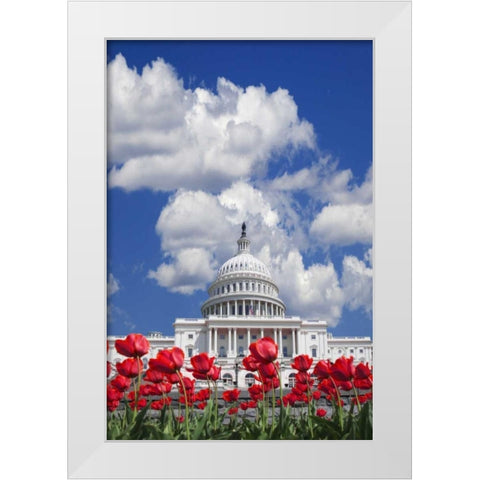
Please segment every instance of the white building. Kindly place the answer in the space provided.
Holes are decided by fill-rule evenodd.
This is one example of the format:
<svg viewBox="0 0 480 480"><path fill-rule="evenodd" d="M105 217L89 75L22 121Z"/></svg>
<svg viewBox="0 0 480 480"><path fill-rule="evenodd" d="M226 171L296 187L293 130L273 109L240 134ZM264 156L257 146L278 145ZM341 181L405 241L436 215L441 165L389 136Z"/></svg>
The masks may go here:
<svg viewBox="0 0 480 480"><path fill-rule="evenodd" d="M307 354L314 358L314 362L323 359L329 359L333 361L340 356L353 356L356 362L363 361L372 364L373 356L373 345L370 337L333 337L327 330L327 322L323 320L304 320L297 316L286 316L286 307L279 295L279 290L266 265L250 253L250 241L246 235L246 227L243 223L241 237L237 240L238 248L237 254L225 262L218 271L217 277L208 290L209 297L201 306L202 318L177 318L174 323L175 337L168 337L156 332L149 333L147 337L152 347L145 362L154 357L159 350L176 345L184 350L187 364L189 358L201 352L207 352L217 358L217 364L222 367L222 380L227 385L237 384L241 388L253 383L253 374L241 369L242 357L249 354L248 345L261 337L268 336L278 343L283 385L292 385L294 372L290 365L293 357L300 354ZM118 337L108 337L110 360L114 364L123 358L114 350L114 342Z"/></svg>

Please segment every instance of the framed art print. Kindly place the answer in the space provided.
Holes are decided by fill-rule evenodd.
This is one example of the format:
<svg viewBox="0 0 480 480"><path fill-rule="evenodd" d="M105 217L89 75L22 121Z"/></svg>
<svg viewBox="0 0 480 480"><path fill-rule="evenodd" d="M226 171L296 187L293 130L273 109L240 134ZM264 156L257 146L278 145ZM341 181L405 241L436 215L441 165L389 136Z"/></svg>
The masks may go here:
<svg viewBox="0 0 480 480"><path fill-rule="evenodd" d="M410 1L252 2L101 2L69 1L69 266L68 289L69 404L69 476L73 478L409 478L411 474L411 7Z"/></svg>

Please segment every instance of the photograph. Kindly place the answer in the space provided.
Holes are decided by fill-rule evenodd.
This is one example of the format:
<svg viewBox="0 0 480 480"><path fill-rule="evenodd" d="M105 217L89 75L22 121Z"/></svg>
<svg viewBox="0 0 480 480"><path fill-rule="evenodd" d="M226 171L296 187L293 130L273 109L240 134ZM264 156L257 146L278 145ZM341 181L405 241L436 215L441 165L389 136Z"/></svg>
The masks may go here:
<svg viewBox="0 0 480 480"><path fill-rule="evenodd" d="M373 40L154 40L106 39L105 66L106 178L106 440L373 440L374 280Z"/></svg>

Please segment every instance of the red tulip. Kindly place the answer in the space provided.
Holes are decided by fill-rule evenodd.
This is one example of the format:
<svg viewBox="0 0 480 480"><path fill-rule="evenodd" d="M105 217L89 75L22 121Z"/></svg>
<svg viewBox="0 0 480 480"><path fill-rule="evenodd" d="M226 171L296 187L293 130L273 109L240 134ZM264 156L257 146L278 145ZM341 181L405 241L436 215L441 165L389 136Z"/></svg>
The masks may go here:
<svg viewBox="0 0 480 480"><path fill-rule="evenodd" d="M259 364L258 367L258 371L261 377L265 379L269 378L273 378L277 376L277 371L274 363L268 363L266 364Z"/></svg>
<svg viewBox="0 0 480 480"><path fill-rule="evenodd" d="M327 413L327 411L322 408L319 408L318 410L317 408L316 415L320 417L324 417Z"/></svg>
<svg viewBox="0 0 480 480"><path fill-rule="evenodd" d="M204 410L206 408L207 404L207 402L201 402L197 404L197 408L201 410Z"/></svg>
<svg viewBox="0 0 480 480"><path fill-rule="evenodd" d="M319 390L315 390L312 394L314 400L319 400L321 396L321 392Z"/></svg>
<svg viewBox="0 0 480 480"><path fill-rule="evenodd" d="M153 401L150 406L153 410L161 410L164 408L165 404L164 400L162 399L154 401Z"/></svg>
<svg viewBox="0 0 480 480"><path fill-rule="evenodd" d="M130 408L133 410L138 410L144 408L147 404L147 400L144 398L140 399L139 399L135 405L135 403L134 401L130 402L129 403Z"/></svg>
<svg viewBox="0 0 480 480"><path fill-rule="evenodd" d="M155 383L159 383L164 381L166 375L165 374L161 372L156 370L148 369L145 373L144 380L150 382Z"/></svg>
<svg viewBox="0 0 480 480"><path fill-rule="evenodd" d="M233 415L237 413L238 411L238 407L233 407L229 409L228 412L229 415Z"/></svg>
<svg viewBox="0 0 480 480"><path fill-rule="evenodd" d="M214 365L213 365L207 373L202 373L197 371L193 371L192 374L194 378L201 380L208 380L217 381L220 376L221 368Z"/></svg>
<svg viewBox="0 0 480 480"><path fill-rule="evenodd" d="M223 399L227 402L233 402L237 401L240 394L240 390L236 389L232 389L234 390L230 390L223 392L223 396L222 394Z"/></svg>
<svg viewBox="0 0 480 480"><path fill-rule="evenodd" d="M370 389L372 386L372 381L370 378L366 378L364 379L354 379L354 385L357 389L366 390Z"/></svg>
<svg viewBox="0 0 480 480"><path fill-rule="evenodd" d="M347 391L349 391L353 389L353 385L352 382L348 381L339 381L341 382L337 382L337 387L342 390Z"/></svg>
<svg viewBox="0 0 480 480"><path fill-rule="evenodd" d="M165 381L157 384L156 385L156 386L158 390L161 394L169 394L172 388L172 384L166 381Z"/></svg>
<svg viewBox="0 0 480 480"><path fill-rule="evenodd" d="M331 364L330 361L320 360L316 365L314 368L313 374L320 380L327 379L330 375Z"/></svg>
<svg viewBox="0 0 480 480"><path fill-rule="evenodd" d="M355 371L355 375L354 375L356 379L365 379L370 377L371 375L371 371L368 365L368 363L366 364L360 363L356 366Z"/></svg>
<svg viewBox="0 0 480 480"><path fill-rule="evenodd" d="M131 379L127 377L120 375L118 375L110 381L111 385L115 387L119 391L123 392L129 389L131 383Z"/></svg>
<svg viewBox="0 0 480 480"><path fill-rule="evenodd" d="M107 407L108 411L112 412L116 410L118 407L120 402L118 401L120 400L114 400L112 401L108 401L107 403Z"/></svg>
<svg viewBox="0 0 480 480"><path fill-rule="evenodd" d="M209 399L211 394L209 389L207 388L205 389L199 390L196 394L196 400L202 402Z"/></svg>
<svg viewBox="0 0 480 480"><path fill-rule="evenodd" d="M334 384L332 379L328 378L321 381L318 386L318 389L328 395L330 395L334 393L336 393L335 384Z"/></svg>
<svg viewBox="0 0 480 480"><path fill-rule="evenodd" d="M348 381L352 379L355 373L355 369L353 365L353 357L348 358L344 357L339 357L331 367L331 375L335 380L340 381Z"/></svg>
<svg viewBox="0 0 480 480"><path fill-rule="evenodd" d="M107 385L107 402L119 400L123 398L123 392L120 391L113 386L111 385Z"/></svg>
<svg viewBox="0 0 480 480"><path fill-rule="evenodd" d="M309 387L313 386L314 381L311 377L309 373L304 373L306 372L299 371L295 376L296 384L301 384L305 385Z"/></svg>
<svg viewBox="0 0 480 480"><path fill-rule="evenodd" d="M216 358L214 357L209 358L207 353L201 353L194 356L189 360L193 368L187 368L187 371L200 373L207 374L210 370Z"/></svg>
<svg viewBox="0 0 480 480"><path fill-rule="evenodd" d="M121 339L115 341L115 347L118 353L127 357L140 357L144 355L149 352L150 345L148 341L143 335L139 334L132 333L127 336L124 340L119 340Z"/></svg>
<svg viewBox="0 0 480 480"><path fill-rule="evenodd" d="M241 408L244 412L245 411L249 408L249 406L248 402L241 402L239 406L240 406L240 410Z"/></svg>
<svg viewBox="0 0 480 480"><path fill-rule="evenodd" d="M123 361L116 364L117 372L121 375L131 378L137 377L142 370L143 366L142 362L137 358L128 358Z"/></svg>
<svg viewBox="0 0 480 480"><path fill-rule="evenodd" d="M257 361L264 364L272 362L277 359L278 353L278 347L272 338L268 337L264 337L251 344L249 347L251 353Z"/></svg>
<svg viewBox="0 0 480 480"><path fill-rule="evenodd" d="M302 354L294 358L294 362L290 365L294 368L302 372L307 372L311 366L313 361L313 358L312 358L307 355Z"/></svg>
<svg viewBox="0 0 480 480"><path fill-rule="evenodd" d="M264 399L263 398L263 390L261 386L259 385L252 385L252 386L248 388L248 391L252 400L256 401Z"/></svg>
<svg viewBox="0 0 480 480"><path fill-rule="evenodd" d="M170 374L174 374L180 370L183 364L184 360L184 353L181 349L177 347L173 347L172 349L166 349L158 352L156 358L149 360L149 367L154 370L157 370L163 373Z"/></svg>
<svg viewBox="0 0 480 480"><path fill-rule="evenodd" d="M258 370L258 364L259 364L253 355L249 355L249 356L243 358L242 363L244 367L247 371L254 372Z"/></svg>

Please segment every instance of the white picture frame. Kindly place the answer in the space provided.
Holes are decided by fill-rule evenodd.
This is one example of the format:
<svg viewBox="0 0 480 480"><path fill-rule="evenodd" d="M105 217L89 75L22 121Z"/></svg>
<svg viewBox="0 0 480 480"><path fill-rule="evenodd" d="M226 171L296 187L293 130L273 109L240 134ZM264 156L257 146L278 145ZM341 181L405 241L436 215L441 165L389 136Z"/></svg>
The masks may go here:
<svg viewBox="0 0 480 480"><path fill-rule="evenodd" d="M68 396L68 478L393 478L411 478L411 94L411 1L266 1L260 2L208 1L114 1L94 2L77 0L69 2L68 16ZM374 196L375 222L373 247L374 269L374 327L375 353L374 439L370 441L187 441L126 441L108 442L105 435L106 285L105 51L106 39L374 39Z"/></svg>

